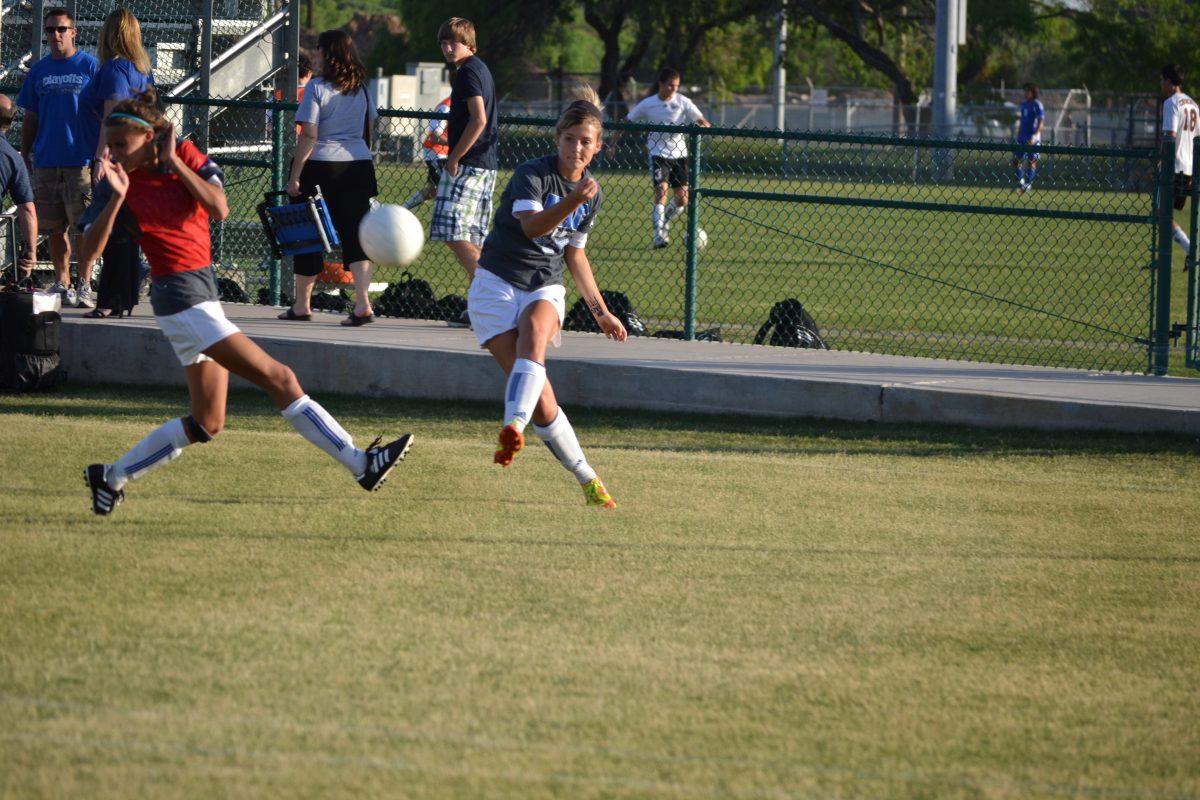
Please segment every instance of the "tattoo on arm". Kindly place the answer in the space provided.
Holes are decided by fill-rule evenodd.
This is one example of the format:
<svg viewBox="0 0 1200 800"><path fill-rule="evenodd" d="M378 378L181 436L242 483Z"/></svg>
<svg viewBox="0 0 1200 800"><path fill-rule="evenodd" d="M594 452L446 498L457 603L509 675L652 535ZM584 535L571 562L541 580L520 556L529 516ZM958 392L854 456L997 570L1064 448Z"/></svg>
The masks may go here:
<svg viewBox="0 0 1200 800"><path fill-rule="evenodd" d="M588 307L594 316L598 317L602 316L603 312L602 306L598 300L590 297L587 301Z"/></svg>

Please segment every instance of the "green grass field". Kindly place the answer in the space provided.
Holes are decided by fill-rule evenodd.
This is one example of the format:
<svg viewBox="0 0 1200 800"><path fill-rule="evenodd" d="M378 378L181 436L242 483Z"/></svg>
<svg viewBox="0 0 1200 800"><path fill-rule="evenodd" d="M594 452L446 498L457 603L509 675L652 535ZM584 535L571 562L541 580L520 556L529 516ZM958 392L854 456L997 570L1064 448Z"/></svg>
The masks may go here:
<svg viewBox="0 0 1200 800"><path fill-rule="evenodd" d="M79 472L91 460L111 460L156 424L184 410L181 391L92 387L0 401L0 778L2 797L508 797L1179 798L1200 796L1200 579L1195 497L1200 471L1196 441L1165 437L993 432L572 411L585 448L621 506L615 513L586 509L572 481L541 447L532 447L507 471L489 464L499 408L483 405L321 398L359 439L412 428L420 437L409 459L378 495L362 493L341 468L302 441L259 396L234 393L227 432L127 489L128 501L111 519L93 518Z"/></svg>
<svg viewBox="0 0 1200 800"><path fill-rule="evenodd" d="M1147 369L1146 348L1135 341L1149 331L1151 237L1149 226L841 206L712 199L705 201L701 221L710 243L700 256L697 287L697 325L700 330L718 328L726 341L750 342L776 301L798 297L812 313L832 348L971 360L1136 371ZM683 328L685 283L684 218L675 223L672 247L657 252L649 247L650 182L643 168L598 171L606 197L588 251L602 288L625 291L651 331ZM702 185L713 188L1134 214L1149 214L1148 195L1132 192L1059 190L1050 182L1027 196L1005 188L907 183L860 183L801 178L779 179L763 173L764 160L747 156L744 174L709 174ZM462 273L446 248L434 243L409 270L430 283L437 294L464 293ZM425 182L424 166L379 166L380 201L400 203ZM1186 318L1186 284L1182 253L1177 250L1173 302L1177 322ZM551 149L533 136L511 146L528 158ZM247 184L232 191L247 218L258 198ZM262 236L252 225L246 239L257 253ZM1174 374L1197 375L1185 368L1179 351L1173 361ZM379 270L379 280L397 280L400 270ZM817 151L812 170L831 172ZM1098 164L1070 165L1075 177ZM428 224L432 203L418 209L418 216ZM510 173L502 171L497 182L497 199ZM1106 186L1104 174L1092 178L1097 187ZM886 156L862 154L863 163ZM625 164L641 163L633 154Z"/></svg>

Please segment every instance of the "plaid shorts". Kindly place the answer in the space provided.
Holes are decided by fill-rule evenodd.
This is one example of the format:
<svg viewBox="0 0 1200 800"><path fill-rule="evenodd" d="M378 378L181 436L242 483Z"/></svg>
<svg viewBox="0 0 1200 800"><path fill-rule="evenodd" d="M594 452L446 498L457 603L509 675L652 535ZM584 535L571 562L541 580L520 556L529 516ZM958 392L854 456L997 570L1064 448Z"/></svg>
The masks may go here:
<svg viewBox="0 0 1200 800"><path fill-rule="evenodd" d="M458 176L451 176L448 171L443 170L439 184L431 222L430 241L468 241L480 247L488 234L492 213L492 200L498 171L460 165Z"/></svg>

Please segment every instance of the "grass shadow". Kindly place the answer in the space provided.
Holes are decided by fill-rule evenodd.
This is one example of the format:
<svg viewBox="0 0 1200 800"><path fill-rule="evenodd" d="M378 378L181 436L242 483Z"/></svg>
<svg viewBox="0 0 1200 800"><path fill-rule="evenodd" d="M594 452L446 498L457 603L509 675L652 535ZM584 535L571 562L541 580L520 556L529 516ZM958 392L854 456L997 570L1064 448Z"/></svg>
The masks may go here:
<svg viewBox="0 0 1200 800"><path fill-rule="evenodd" d="M1181 434L1162 434L983 429L950 425L861 423L820 419L785 419L588 408L583 429L591 447L758 454L809 454L835 452L913 456L1031 456L1054 457L1085 454L1118 455L1200 455L1200 438ZM0 413L53 417L131 419L165 419L187 412L187 396L182 387L136 387L113 385L72 386L53 393L34 395L0 395ZM395 420L412 429L468 424L489 425L499 420L498 402L488 402L387 398L323 394L320 402L347 424L377 424L379 419ZM261 393L251 390L230 391L229 412L230 421L240 418L278 419L278 412ZM582 406L573 406L576 421L583 421Z"/></svg>

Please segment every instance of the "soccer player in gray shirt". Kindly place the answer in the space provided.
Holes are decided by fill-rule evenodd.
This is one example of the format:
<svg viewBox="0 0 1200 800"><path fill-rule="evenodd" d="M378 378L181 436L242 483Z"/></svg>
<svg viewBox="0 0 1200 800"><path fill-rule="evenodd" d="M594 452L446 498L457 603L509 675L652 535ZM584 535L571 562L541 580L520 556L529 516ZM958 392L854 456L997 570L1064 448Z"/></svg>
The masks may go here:
<svg viewBox="0 0 1200 800"><path fill-rule="evenodd" d="M514 172L500 202L492 231L484 242L468 297L469 318L480 345L488 349L509 377L506 385L504 423L494 461L506 467L524 446L524 429L530 423L558 460L581 484L587 505L615 509L615 502L585 457L565 412L559 407L544 366L549 344L558 345L565 312L564 271L569 270L584 300L605 336L623 342L628 334L620 321L606 308L584 249L602 200L601 188L586 168L600 148L603 121L595 103L583 100L570 104L555 126L557 153L523 163Z"/></svg>

